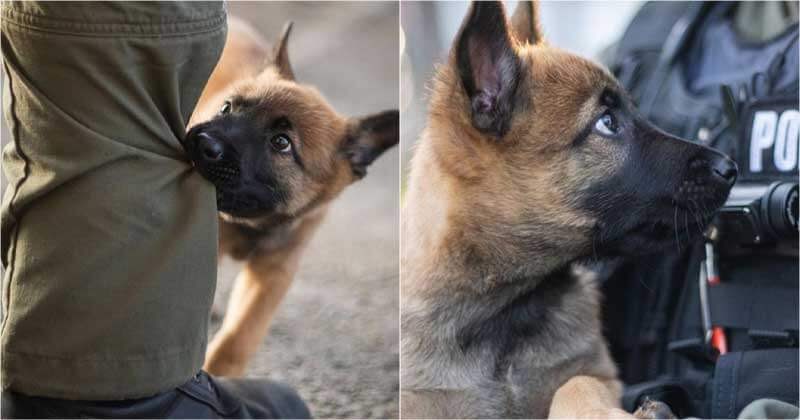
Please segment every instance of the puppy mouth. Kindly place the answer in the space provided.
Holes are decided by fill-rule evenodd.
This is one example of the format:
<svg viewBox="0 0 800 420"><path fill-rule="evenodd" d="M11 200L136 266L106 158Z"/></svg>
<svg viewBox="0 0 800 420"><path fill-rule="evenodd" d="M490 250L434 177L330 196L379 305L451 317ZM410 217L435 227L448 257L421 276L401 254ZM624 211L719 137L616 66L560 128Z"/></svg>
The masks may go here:
<svg viewBox="0 0 800 420"><path fill-rule="evenodd" d="M609 221L598 224L592 246L592 255L622 256L633 257L661 252L666 249L673 249L684 250L704 235L714 216L715 212L711 211L701 211L693 207L687 207L674 204L671 209L666 208L657 215L642 216L639 220L630 220L628 225L624 227L617 223L625 223L625 220Z"/></svg>
<svg viewBox="0 0 800 420"><path fill-rule="evenodd" d="M654 221L640 224L634 227L629 233L631 235L637 235L646 237L657 242L667 242L677 237L692 236L702 232L704 226L693 222L685 224L670 223L666 221Z"/></svg>
<svg viewBox="0 0 800 420"><path fill-rule="evenodd" d="M209 162L202 157L201 152L196 145L193 136L194 132L190 132L183 141L183 145L190 162L195 169L218 189L229 187L238 183L241 175L237 157L230 157L214 162Z"/></svg>
<svg viewBox="0 0 800 420"><path fill-rule="evenodd" d="M217 207L218 211L222 212L234 217L246 218L250 218L259 216L263 216L273 211L275 206L271 203L267 203L253 195L247 194L238 194L225 191L217 188Z"/></svg>
<svg viewBox="0 0 800 420"><path fill-rule="evenodd" d="M634 226L627 234L643 237L655 245L676 242L680 244L686 244L692 240L702 236L709 225L713 217L713 213L707 214L699 212L695 212L688 208L683 208L675 206L672 219L661 219L645 221Z"/></svg>
<svg viewBox="0 0 800 420"><path fill-rule="evenodd" d="M239 167L232 162L223 162L212 165L207 165L202 162L198 163L195 162L194 164L200 174L213 184L219 190L234 185L239 181L241 173Z"/></svg>

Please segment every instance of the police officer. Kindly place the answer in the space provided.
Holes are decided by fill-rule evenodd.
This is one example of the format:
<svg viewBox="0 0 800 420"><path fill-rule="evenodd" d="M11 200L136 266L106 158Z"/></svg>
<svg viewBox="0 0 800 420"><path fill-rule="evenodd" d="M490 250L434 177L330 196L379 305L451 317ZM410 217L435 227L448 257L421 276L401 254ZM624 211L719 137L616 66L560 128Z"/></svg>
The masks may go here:
<svg viewBox="0 0 800 420"><path fill-rule="evenodd" d="M608 57L611 69L632 94L644 115L666 132L722 150L738 162L741 174L725 206L704 238L656 256L606 267L604 320L607 339L626 385L623 404L631 411L647 397L666 402L677 416L732 418L742 415L797 417L798 391L798 275L797 208L798 148L800 117L798 110L798 6L796 2L689 3L653 2L642 7Z"/></svg>

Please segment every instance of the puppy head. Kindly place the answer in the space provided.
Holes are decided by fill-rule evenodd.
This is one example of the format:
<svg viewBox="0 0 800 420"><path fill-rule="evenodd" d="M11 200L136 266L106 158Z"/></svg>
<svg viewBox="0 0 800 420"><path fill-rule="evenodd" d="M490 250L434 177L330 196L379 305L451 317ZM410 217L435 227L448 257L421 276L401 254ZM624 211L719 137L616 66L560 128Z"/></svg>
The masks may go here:
<svg viewBox="0 0 800 420"><path fill-rule="evenodd" d="M398 111L388 111L361 118L347 118L337 114L315 88L296 82L289 60L287 43L291 25L287 25L267 67L255 77L238 82L218 99L219 113L208 121L195 125L188 133L184 143L190 158L200 173L216 186L218 209L227 220L244 222L252 224L275 217L286 218L296 217L334 198L343 188L366 174L366 169L378 156L398 142Z"/></svg>
<svg viewBox="0 0 800 420"><path fill-rule="evenodd" d="M715 209L723 203L736 176L736 165L721 153L665 134L640 117L628 95L610 73L596 64L545 44L536 17L536 3L522 2L510 22L500 2L474 2L452 47L449 63L439 73L432 97L430 126L432 155L462 190L457 195L464 198L464 221L479 225L482 231L541 250L548 249L577 256L591 252L628 255L648 251L702 231Z"/></svg>

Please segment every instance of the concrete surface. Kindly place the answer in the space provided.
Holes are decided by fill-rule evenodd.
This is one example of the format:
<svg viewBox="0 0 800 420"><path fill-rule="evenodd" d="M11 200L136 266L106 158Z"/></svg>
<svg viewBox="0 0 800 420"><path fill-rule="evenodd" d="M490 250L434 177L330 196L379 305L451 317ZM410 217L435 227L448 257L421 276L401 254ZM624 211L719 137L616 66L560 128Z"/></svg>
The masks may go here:
<svg viewBox="0 0 800 420"><path fill-rule="evenodd" d="M298 276L276 315L270 334L248 369L248 376L266 376L286 382L295 387L308 402L315 417L392 418L398 414L398 304L399 155L396 147L377 161L369 170L366 178L348 188L335 204L304 256ZM295 23L289 46L290 58L298 80L316 85L338 111L350 115L359 115L398 107L398 3L271 3L229 2L229 12L251 22L270 39L274 39L287 18ZM215 306L223 309L239 266L227 261L220 268ZM220 312L212 316L212 331L218 327Z"/></svg>

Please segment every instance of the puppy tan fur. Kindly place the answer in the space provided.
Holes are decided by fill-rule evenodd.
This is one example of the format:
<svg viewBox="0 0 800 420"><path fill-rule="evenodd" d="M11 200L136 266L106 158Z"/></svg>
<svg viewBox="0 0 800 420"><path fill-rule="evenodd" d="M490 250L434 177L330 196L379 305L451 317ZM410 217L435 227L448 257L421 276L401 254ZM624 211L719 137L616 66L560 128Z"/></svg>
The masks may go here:
<svg viewBox="0 0 800 420"><path fill-rule="evenodd" d="M223 54L203 93L192 119L185 143L188 154L200 172L216 185L219 210L219 257L227 255L244 262L244 268L238 276L221 329L210 343L204 369L213 374L228 376L242 375L249 359L263 341L276 308L286 293L298 268L302 251L325 216L329 204L347 186L365 175L367 166L384 151L398 142L398 111L388 111L361 118L349 118L339 115L316 89L295 80L288 54L288 41L291 25L286 26L277 45L272 49L251 26L235 18L230 18L227 42Z"/></svg>
<svg viewBox="0 0 800 420"><path fill-rule="evenodd" d="M722 203L730 186L730 160L715 151L664 134L639 117L627 95L611 74L596 64L548 45L542 37L535 3L521 2L513 18L507 20L502 3L474 2L454 42L448 62L439 69L433 84L428 123L415 148L402 217L401 254L401 415L405 418L611 417L630 416L619 408L621 387L601 330L598 290L592 276L578 272L582 260L612 256L628 256L662 247L675 237L664 224L680 211L698 211L691 202L699 200L712 211ZM706 184L715 194L688 197L686 185ZM708 220L710 213L698 213L698 224ZM692 235L688 227L674 235Z"/></svg>

